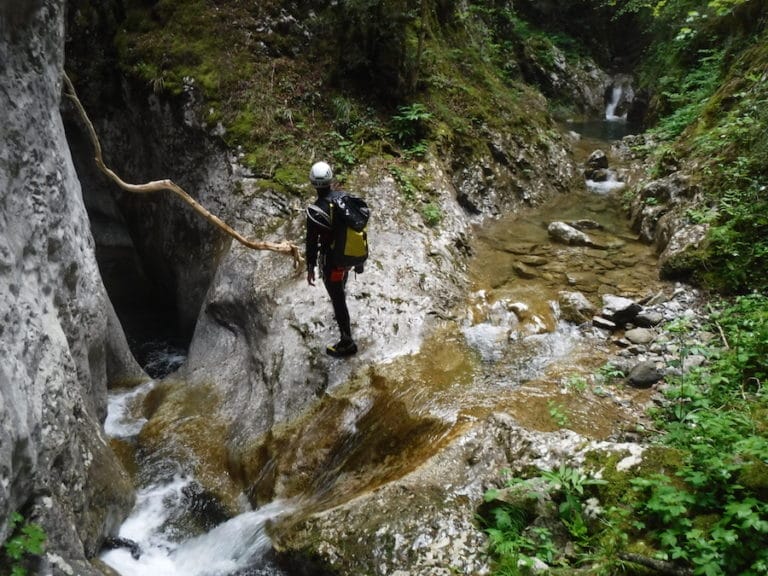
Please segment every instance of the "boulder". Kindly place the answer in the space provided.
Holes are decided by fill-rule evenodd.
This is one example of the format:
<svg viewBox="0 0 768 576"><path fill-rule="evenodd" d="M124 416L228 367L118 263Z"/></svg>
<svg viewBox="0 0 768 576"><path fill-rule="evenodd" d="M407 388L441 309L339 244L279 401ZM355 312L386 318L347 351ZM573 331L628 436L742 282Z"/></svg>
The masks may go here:
<svg viewBox="0 0 768 576"><path fill-rule="evenodd" d="M625 332L625 336L627 340L634 344L648 344L652 342L656 336L654 332L645 328L634 328Z"/></svg>
<svg viewBox="0 0 768 576"><path fill-rule="evenodd" d="M586 167L593 169L604 169L608 168L609 164L607 154L602 150L596 150L591 153L586 162Z"/></svg>
<svg viewBox="0 0 768 576"><path fill-rule="evenodd" d="M659 312L651 310L646 310L644 309L634 318L633 323L637 326L647 328L656 326L664 320L663 315Z"/></svg>

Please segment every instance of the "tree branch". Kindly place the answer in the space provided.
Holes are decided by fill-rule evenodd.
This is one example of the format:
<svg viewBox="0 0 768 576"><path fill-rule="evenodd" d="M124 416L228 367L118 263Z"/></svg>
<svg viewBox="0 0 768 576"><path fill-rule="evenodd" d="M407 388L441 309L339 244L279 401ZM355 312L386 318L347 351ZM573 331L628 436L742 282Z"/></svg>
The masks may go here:
<svg viewBox="0 0 768 576"><path fill-rule="evenodd" d="M667 576L691 576L693 572L689 569L680 567L670 562L655 559L638 554L630 553L620 553L619 558L628 562L640 565L655 571L660 574Z"/></svg>
<svg viewBox="0 0 768 576"><path fill-rule="evenodd" d="M64 80L66 88L66 95L71 99L88 131L94 150L96 165L106 176L124 190L133 193L150 193L169 190L178 196L204 218L213 224L228 235L247 247L256 250L268 250L276 252L289 254L293 257L295 266L299 268L304 261L297 246L285 241L281 242L255 241L247 239L198 202L179 186L169 179L152 181L142 184L133 184L124 182L115 172L105 165L99 140L92 123L89 119L85 110L77 95L68 75L64 73Z"/></svg>

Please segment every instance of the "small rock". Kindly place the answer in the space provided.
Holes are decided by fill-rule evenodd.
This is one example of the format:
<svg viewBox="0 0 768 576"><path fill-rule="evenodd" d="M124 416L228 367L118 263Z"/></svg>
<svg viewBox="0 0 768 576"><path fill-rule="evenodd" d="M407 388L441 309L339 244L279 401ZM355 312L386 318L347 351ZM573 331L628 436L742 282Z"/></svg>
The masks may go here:
<svg viewBox="0 0 768 576"><path fill-rule="evenodd" d="M604 151L600 150L594 150L589 157L586 162L586 167L593 169L603 169L608 168L609 165L608 158Z"/></svg>
<svg viewBox="0 0 768 576"><path fill-rule="evenodd" d="M593 316L592 322L595 327L607 330L614 331L618 329L618 327L615 323L608 319L601 316Z"/></svg>
<svg viewBox="0 0 768 576"><path fill-rule="evenodd" d="M555 240L570 245L592 246L594 243L588 235L565 223L565 222L556 221L549 224L547 230L550 237Z"/></svg>
<svg viewBox="0 0 768 576"><path fill-rule="evenodd" d="M581 292L563 291L558 292L558 304L560 308L561 318L566 321L578 324L588 321L595 311L595 306Z"/></svg>
<svg viewBox="0 0 768 576"><path fill-rule="evenodd" d="M655 311L643 310L635 317L634 322L637 326L647 328L656 326L663 321L663 315L659 312Z"/></svg>
<svg viewBox="0 0 768 576"><path fill-rule="evenodd" d="M652 342L655 338L655 333L647 328L636 328L626 331L625 336L629 341L635 344L648 344Z"/></svg>
<svg viewBox="0 0 768 576"><path fill-rule="evenodd" d="M622 326L627 323L633 321L642 309L642 307L634 301L627 298L607 294L603 296L603 308L601 315Z"/></svg>
<svg viewBox="0 0 768 576"><path fill-rule="evenodd" d="M607 169L593 169L587 168L584 172L585 179L595 182L608 182L610 175L610 171Z"/></svg>
<svg viewBox="0 0 768 576"><path fill-rule="evenodd" d="M538 275L536 271L522 262L515 262L512 267L519 278L529 279L536 278Z"/></svg>
<svg viewBox="0 0 768 576"><path fill-rule="evenodd" d="M628 377L628 381L631 386L638 388L648 388L663 378L663 373L653 361L643 361L634 366L630 372Z"/></svg>

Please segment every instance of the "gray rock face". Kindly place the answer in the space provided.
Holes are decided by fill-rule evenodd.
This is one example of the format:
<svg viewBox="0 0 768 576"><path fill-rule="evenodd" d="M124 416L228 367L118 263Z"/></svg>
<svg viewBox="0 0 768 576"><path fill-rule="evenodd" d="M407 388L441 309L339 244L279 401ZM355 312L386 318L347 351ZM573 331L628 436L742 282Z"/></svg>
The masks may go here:
<svg viewBox="0 0 768 576"><path fill-rule="evenodd" d="M86 213L63 131L59 108L63 59L63 1L56 0L0 4L0 107L4 112L0 132L0 359L0 519L22 508L26 517L42 526L49 537L42 574L99 574L85 559L95 554L105 533L116 529L122 515L132 506L132 486L101 433L101 423L106 413L107 373L123 377L140 374L127 351L119 325L108 321L113 314L97 269ZM0 543L8 537L5 521L0 526Z"/></svg>
<svg viewBox="0 0 768 576"><path fill-rule="evenodd" d="M452 175L452 183L456 190L456 197L463 208L471 215L499 215L525 205L537 204L558 191L562 191L565 184L575 176L575 168L563 141L544 134L535 136L547 142L547 147L531 145L531 140L514 133L497 133L489 130L487 135L489 154L469 161L465 158L445 158L445 164L457 163L469 165Z"/></svg>
<svg viewBox="0 0 768 576"><path fill-rule="evenodd" d="M291 418L315 399L317 394L342 382L363 365L417 351L430 320L447 313L464 282L462 240L469 223L454 197L449 183L436 164L428 169L438 177L434 184L439 193L442 220L438 231L428 227L401 202L395 181L388 176L369 189L356 191L374 208L368 230L371 254L363 274L351 274L347 284L347 299L352 321L352 331L361 352L349 360L331 360L325 353L325 346L339 337L328 295L320 282L314 287L307 286L304 269L295 271L289 258L278 254L255 252L233 245L220 264L200 316L183 373L191 383L213 383L222 391L224 413L238 439L234 443L251 441L274 424ZM294 219L274 233L274 238L291 238L298 242L304 236L303 202L292 205Z"/></svg>

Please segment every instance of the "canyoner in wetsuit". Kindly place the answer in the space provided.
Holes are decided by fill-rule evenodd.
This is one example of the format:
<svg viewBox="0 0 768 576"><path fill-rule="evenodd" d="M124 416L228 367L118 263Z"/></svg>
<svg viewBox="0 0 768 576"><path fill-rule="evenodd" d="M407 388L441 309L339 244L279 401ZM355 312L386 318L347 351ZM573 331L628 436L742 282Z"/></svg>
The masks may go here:
<svg viewBox="0 0 768 576"><path fill-rule="evenodd" d="M317 162L312 166L309 176L310 181L317 191L317 200L306 209L306 245L307 281L310 286L315 286L315 268L318 267L325 287L329 295L340 334L340 339L338 343L327 346L326 351L329 355L336 357L350 356L357 352L357 346L352 337L349 312L346 302L345 287L351 267L340 265L334 261L334 255L331 249L334 238L332 224L332 195L341 193L331 189L333 174L331 167L326 162Z"/></svg>

